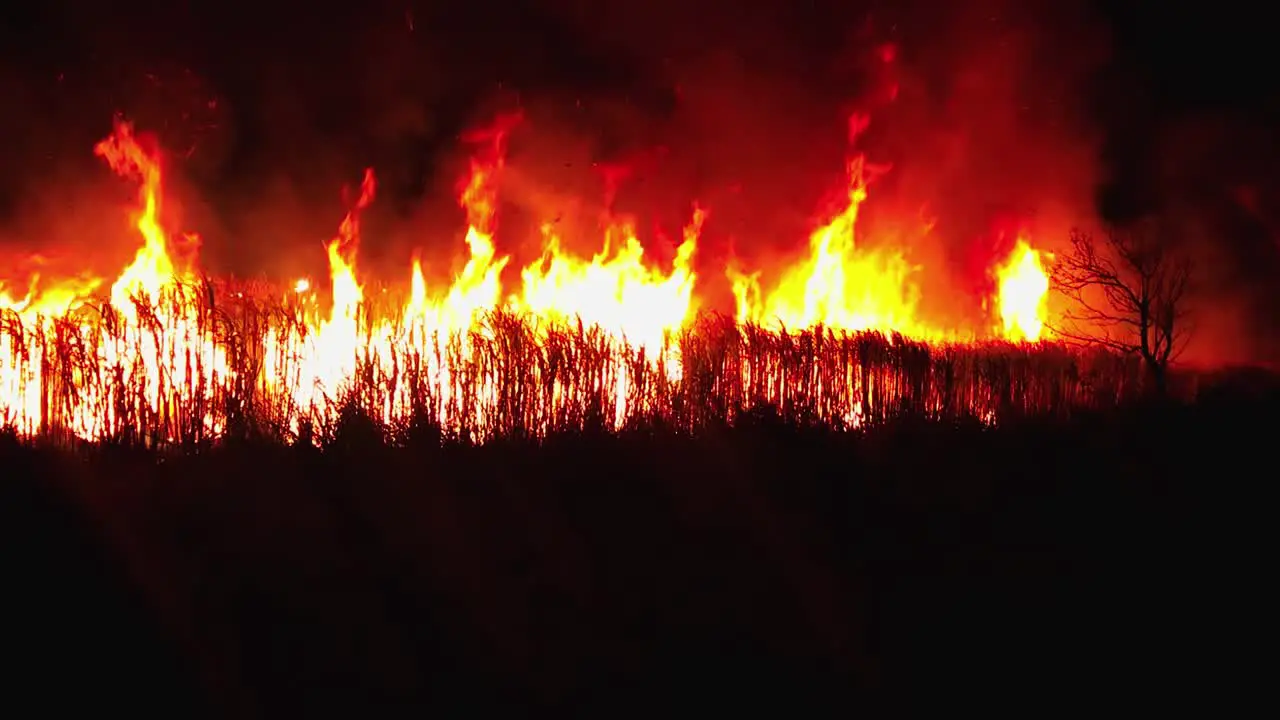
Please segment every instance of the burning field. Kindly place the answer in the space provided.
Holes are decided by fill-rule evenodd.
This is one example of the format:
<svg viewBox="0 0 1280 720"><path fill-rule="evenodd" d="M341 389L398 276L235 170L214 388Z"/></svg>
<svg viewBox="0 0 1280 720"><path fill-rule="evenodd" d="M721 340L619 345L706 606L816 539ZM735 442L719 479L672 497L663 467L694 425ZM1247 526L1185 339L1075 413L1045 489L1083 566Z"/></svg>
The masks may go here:
<svg viewBox="0 0 1280 720"><path fill-rule="evenodd" d="M93 150L117 175L137 184L137 203L130 215L142 247L117 277L23 277L0 285L0 423L25 436L192 447L235 433L290 441L321 441L352 410L376 418L390 435L421 428L470 441L662 422L689 432L764 408L790 421L853 429L904 415L995 423L1013 416L1112 406L1136 390L1140 372L1128 358L1053 342L1048 306L1050 255L1024 232L986 269L993 292L974 301L984 311L962 323L934 321L921 307L921 281L931 270L913 263L908 249L861 236L858 212L874 193L875 175L856 152L847 163L847 188L839 208L816 221L806 247L781 268L724 267L717 278L694 270L701 229L712 208L695 207L670 262L651 261L633 221L613 216L601 220L597 254L588 258L569 252L550 217L542 227L542 256L522 268L513 267L497 222L506 137L519 126L493 131L473 155L457 199L466 216L466 264L446 283L428 283L429 269L416 260L401 278L367 278L358 270L362 214L376 199L376 171L370 168L327 250L330 278L270 285L209 278L200 271L199 239L163 222L164 156L146 136L122 119ZM723 282L732 290L733 308L712 308L700 291L707 282ZM851 121L854 139L866 119Z"/></svg>

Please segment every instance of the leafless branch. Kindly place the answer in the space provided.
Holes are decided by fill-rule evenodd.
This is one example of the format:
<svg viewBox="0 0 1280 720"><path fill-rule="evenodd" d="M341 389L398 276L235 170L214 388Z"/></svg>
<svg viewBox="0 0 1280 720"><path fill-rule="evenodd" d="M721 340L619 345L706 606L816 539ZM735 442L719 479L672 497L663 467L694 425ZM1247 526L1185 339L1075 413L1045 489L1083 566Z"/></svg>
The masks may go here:
<svg viewBox="0 0 1280 720"><path fill-rule="evenodd" d="M1051 271L1052 286L1068 299L1070 308L1052 330L1067 342L1100 345L1121 353L1140 355L1156 380L1158 386L1162 386L1167 366L1185 347L1190 335L1185 302L1190 282L1190 264L1186 257L1176 252L1154 223L1145 223L1127 231L1111 231L1099 239L1091 234L1077 231L1072 233L1069 250L1057 257Z"/></svg>

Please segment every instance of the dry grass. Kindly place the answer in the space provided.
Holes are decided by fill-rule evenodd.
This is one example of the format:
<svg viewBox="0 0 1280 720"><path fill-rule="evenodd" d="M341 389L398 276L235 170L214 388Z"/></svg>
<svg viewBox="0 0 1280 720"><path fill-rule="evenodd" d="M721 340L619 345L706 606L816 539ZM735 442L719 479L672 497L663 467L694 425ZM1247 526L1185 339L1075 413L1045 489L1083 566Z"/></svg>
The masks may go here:
<svg viewBox="0 0 1280 720"><path fill-rule="evenodd" d="M583 324L553 323L496 311L483 317L469 333L440 339L400 323L393 344L361 354L350 380L304 408L278 389L302 378L298 355L286 346L267 359L264 338L270 330L307 341L303 307L261 300L268 295L206 284L178 290L164 301L194 308L196 336L210 337L225 350L227 368L214 372L207 346L176 335L183 327L164 319L166 314L139 301L137 323L127 323L110 307L87 307L66 318L24 324L13 312L0 315L0 345L17 361L0 372L38 376L38 418L18 431L62 443L87 433L103 442L197 448L232 434L286 442L330 439L353 415L375 418L378 432L391 441L422 433L467 441L499 437L537 437L565 431L604 431L661 422L691 432L765 410L788 422L843 428L881 424L902 417L993 422L1029 415L1064 415L1115 406L1139 394L1142 374L1134 358L1052 344L1024 345L997 342L937 347L877 333L841 333L823 329L779 333L706 314L658 349L637 349ZM0 404L0 425L15 425L14 405L35 406L31 398L8 398ZM275 381L263 376L266 359L277 369Z"/></svg>

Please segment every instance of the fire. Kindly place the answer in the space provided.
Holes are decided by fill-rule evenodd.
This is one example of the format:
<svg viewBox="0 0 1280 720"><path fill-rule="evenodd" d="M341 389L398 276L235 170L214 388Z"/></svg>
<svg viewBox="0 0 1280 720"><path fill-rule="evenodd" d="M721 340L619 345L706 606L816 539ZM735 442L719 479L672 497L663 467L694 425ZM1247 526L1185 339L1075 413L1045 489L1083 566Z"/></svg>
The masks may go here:
<svg viewBox="0 0 1280 720"><path fill-rule="evenodd" d="M366 170L358 199L339 226L338 235L325 246L331 273L332 305L329 317L313 322L311 326L291 327L292 332L283 337L275 327L269 330L265 339L266 353L266 373L264 379L274 391L287 393L292 401L304 407L312 405L319 401L318 393L326 388L335 389L356 370L357 350L361 346L360 310L364 299L363 287L356 278L355 260L360 238L360 213L373 202L377 184L372 170ZM297 373L293 381L281 387L275 384L285 372L274 364L282 352L289 353L293 346L302 346L308 351L299 355L296 351ZM301 280L295 283L295 293L301 295L308 293L309 281Z"/></svg>
<svg viewBox="0 0 1280 720"><path fill-rule="evenodd" d="M128 123L118 121L112 134L94 148L114 172L138 183L138 199L130 219L142 242L133 260L110 285L111 323L86 317L78 308L91 305L102 280L88 277L51 284L34 275L20 298L0 284L0 317L17 317L17 329L0 335L0 421L32 434L48 428L55 413L62 429L85 439L117 434L128 428L166 428L154 442L180 442L172 428L187 427L191 435L217 434L230 411L216 403L235 394L278 411L298 433L304 422L331 422L338 401L372 377L391 389L379 399L381 419L394 424L425 402L442 422L478 432L505 421L500 387L481 383L474 397L460 397L450 380L494 359L477 356L476 343L503 312L537 318L527 342L550 343L559 331L596 332L611 352L653 368L671 382L681 382L679 337L702 308L694 264L709 210L695 205L669 268L651 262L632 220L611 216L602 221L600 251L588 259L569 253L552 223L542 225L542 255L518 270L518 287L502 284L511 258L498 252L498 179L504 169L505 141L514 124L506 122L483 136L458 195L466 217L466 261L447 285L431 286L419 258L407 270L410 292L398 306L373 308L358 270L362 215L376 199L374 169L366 169L358 195L325 248L329 266L327 311L310 279L299 279L279 295L288 320L265 328L246 375L227 362L228 340L210 317L212 296L196 271L197 237L171 234L162 215L163 175L159 154L148 150ZM847 203L811 233L807 255L779 273L777 282L766 289L759 273L725 268L739 324L892 333L929 342L954 342L977 333L931 325L919 312L918 270L903 248L863 246L857 220L874 174L859 154L848 162ZM1015 341L1037 341L1042 335L1048 282L1039 253L1024 236L1011 254L992 269L999 282L992 304L999 312L996 336ZM609 371L593 380L620 425L638 402L625 374ZM550 414L569 389L550 365L508 369L533 378L544 387ZM78 366L46 349L65 328L94 339ZM429 375L440 391L429 398L415 396L410 379ZM126 375L138 384L132 395L121 384ZM69 408L49 409L54 396L69 404ZM58 390L65 382L77 385L74 394ZM205 398L194 406L176 398ZM853 136L866 119L855 118Z"/></svg>
<svg viewBox="0 0 1280 720"><path fill-rule="evenodd" d="M160 223L160 212L162 197L162 177L159 157L144 150L135 137L131 123L117 122L115 132L95 147L95 154L104 159L119 176L139 179L139 209L135 212L134 225L145 242L132 262L111 287L111 303L122 312L130 312L134 309L131 300L141 292L152 304L158 300L161 290L179 280L189 281L193 279L188 267L181 268L181 273L176 272L174 260L171 255L168 238ZM194 236L187 236L193 245L198 244Z"/></svg>
<svg viewBox="0 0 1280 720"><path fill-rule="evenodd" d="M97 280L62 283L16 303L0 291L0 309L12 309L38 336L59 334L61 322L74 324L93 344L78 349L93 367L127 369L138 381L136 389L146 410L158 417L180 413L174 399L182 393L211 391L229 377L225 353L202 321L202 307L190 297L197 276L180 261L176 265L168 235L161 225L162 173L159 155L144 148L127 122L117 121L112 135L94 148L117 174L139 183L138 202L132 221L145 243L111 287L109 310L117 314L110 331L72 317L69 312L91 300L86 294L98 285ZM9 421L24 429L38 426L50 380L44 377L46 358L36 348L11 332L0 341L0 401L0 412L7 412ZM68 380L77 383L77 402L66 414L70 432L89 438L118 433L121 427L136 427L135 418L123 416L109 401L111 378L89 377L74 372ZM182 419L189 427L216 432L218 424L212 412ZM188 248L198 245L196 237L187 235Z"/></svg>
<svg viewBox="0 0 1280 720"><path fill-rule="evenodd" d="M849 163L849 186L847 206L836 217L813 232L809 240L810 254L785 272L778 286L762 299L758 274L745 275L735 269L727 272L737 301L737 321L794 328L826 327L848 331L877 330L926 339L943 340L947 334L917 321L918 287L910 280L914 270L900 251L892 250L864 250L856 245L859 207L867 199L867 178L863 158L859 155Z"/></svg>
<svg viewBox="0 0 1280 720"><path fill-rule="evenodd" d="M14 298L5 288L5 284L0 281L0 311L8 310L24 317L51 316L60 316L66 313L85 298L90 296L102 283L102 279L89 276L64 280L48 288L41 288L42 277L38 274L34 273L22 298Z"/></svg>
<svg viewBox="0 0 1280 720"><path fill-rule="evenodd" d="M695 277L691 264L706 213L703 209L695 209L669 275L645 265L643 248L632 227L626 224L613 224L605 229L605 248L589 262L561 253L559 240L549 224L543 226L544 250L542 257L522 270L523 293L511 299L511 305L520 310L559 320L581 320L651 349L661 346L664 338L685 324L693 308L693 285Z"/></svg>
<svg viewBox="0 0 1280 720"><path fill-rule="evenodd" d="M1039 340L1044 329L1045 302L1049 287L1049 281L1041 260L1041 253L1030 246L1026 239L1019 237L1015 248L1006 261L996 268L996 275L999 283L998 304L1003 330L1006 337L1034 342Z"/></svg>

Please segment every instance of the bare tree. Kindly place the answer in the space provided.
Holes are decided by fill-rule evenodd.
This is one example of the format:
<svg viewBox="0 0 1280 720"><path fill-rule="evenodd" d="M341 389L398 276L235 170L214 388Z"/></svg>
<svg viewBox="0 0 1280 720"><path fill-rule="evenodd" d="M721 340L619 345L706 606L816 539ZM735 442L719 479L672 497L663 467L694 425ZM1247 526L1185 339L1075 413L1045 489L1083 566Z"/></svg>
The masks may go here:
<svg viewBox="0 0 1280 720"><path fill-rule="evenodd" d="M1059 324L1050 328L1064 340L1102 345L1119 352L1140 355L1158 393L1165 393L1169 363L1183 350L1190 335L1185 304L1189 283L1190 265L1186 256L1176 251L1153 223L1145 223L1128 230L1110 230L1099 239L1086 232L1072 231L1070 250L1056 257L1050 271L1052 285L1072 302Z"/></svg>

